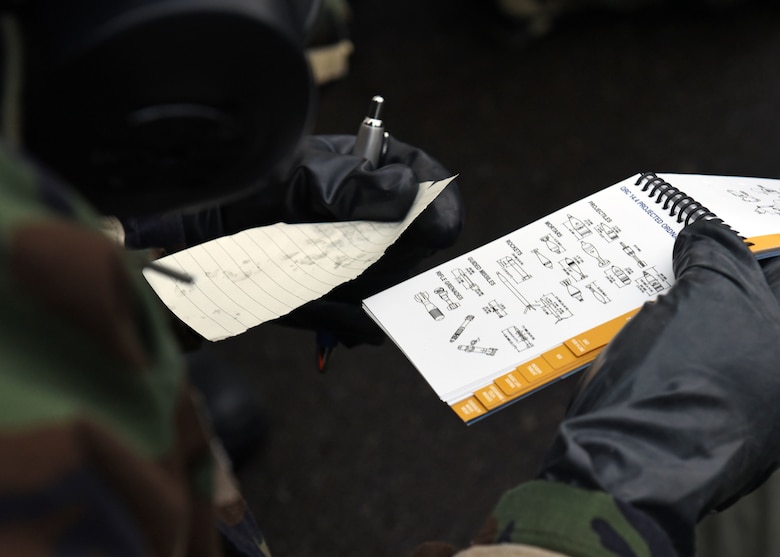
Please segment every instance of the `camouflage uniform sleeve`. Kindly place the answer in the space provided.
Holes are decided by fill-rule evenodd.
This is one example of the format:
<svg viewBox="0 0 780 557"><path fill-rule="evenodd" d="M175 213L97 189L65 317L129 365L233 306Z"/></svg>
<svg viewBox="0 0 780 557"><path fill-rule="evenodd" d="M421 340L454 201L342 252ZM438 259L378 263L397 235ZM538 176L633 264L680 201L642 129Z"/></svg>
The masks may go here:
<svg viewBox="0 0 780 557"><path fill-rule="evenodd" d="M188 383L182 356L168 329L168 320L159 302L124 252L100 233L94 213L76 196L51 177L0 149L0 308L0 475L0 546L4 555L172 555L214 557L224 555L216 524L221 519L223 530L241 555L267 556L267 549L247 509L233 505L230 515L215 497L215 468L209 433Z"/></svg>
<svg viewBox="0 0 780 557"><path fill-rule="evenodd" d="M477 539L477 544L521 544L545 549L573 557L668 557L677 555L666 534L646 515L604 492L583 489L559 483L540 480L529 482L506 492L497 505Z"/></svg>

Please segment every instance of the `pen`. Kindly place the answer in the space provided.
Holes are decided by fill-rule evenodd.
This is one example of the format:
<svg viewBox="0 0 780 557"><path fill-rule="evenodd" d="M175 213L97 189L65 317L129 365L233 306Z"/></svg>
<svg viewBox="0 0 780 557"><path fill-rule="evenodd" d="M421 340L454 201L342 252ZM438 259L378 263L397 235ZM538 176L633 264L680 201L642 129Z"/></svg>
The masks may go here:
<svg viewBox="0 0 780 557"><path fill-rule="evenodd" d="M194 283L194 278L190 275L184 272L176 270L152 261L149 261L144 264L144 268L147 268L177 281L190 284Z"/></svg>
<svg viewBox="0 0 780 557"><path fill-rule="evenodd" d="M351 154L368 160L374 168L378 167L380 158L384 149L387 135L385 131L383 122L380 118L385 99L379 95L375 95L371 100L367 114L360 124L356 136L356 140ZM330 331L317 331L316 335L317 353L317 368L320 373L325 371L331 355L338 343L338 338Z"/></svg>
<svg viewBox="0 0 780 557"><path fill-rule="evenodd" d="M161 274L179 282L191 284L194 283L194 278L186 272L175 269L151 259L148 250L142 251L130 251L131 256L131 260L135 261L135 265L139 266L142 269L148 269Z"/></svg>
<svg viewBox="0 0 780 557"><path fill-rule="evenodd" d="M334 333L321 330L316 332L317 352L317 368L320 373L325 372L332 352L338 344L338 339Z"/></svg>
<svg viewBox="0 0 780 557"><path fill-rule="evenodd" d="M193 277L185 272L179 271L152 261L148 261L143 264L143 267L152 270L179 282L191 284L194 283Z"/></svg>
<svg viewBox="0 0 780 557"><path fill-rule="evenodd" d="M355 144L353 148L352 154L364 158L372 163L375 168L378 167L380 157L384 147L386 135L382 119L380 118L382 109L384 104L384 98L376 94L371 100L368 112L358 128Z"/></svg>

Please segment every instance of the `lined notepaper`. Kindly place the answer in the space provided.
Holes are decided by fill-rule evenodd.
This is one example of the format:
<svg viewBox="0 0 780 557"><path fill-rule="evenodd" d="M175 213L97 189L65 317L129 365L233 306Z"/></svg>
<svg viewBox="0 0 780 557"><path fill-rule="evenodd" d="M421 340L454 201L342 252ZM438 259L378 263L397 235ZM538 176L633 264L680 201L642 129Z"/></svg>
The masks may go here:
<svg viewBox="0 0 780 557"><path fill-rule="evenodd" d="M358 221L302 224L279 224L247 230L187 249L158 260L158 264L187 273L195 279L192 284L183 283L148 269L143 271L145 278L161 299L177 317L208 340L216 341L240 334L250 328L285 315L306 303L319 298L338 286L357 277L382 256L401 234L453 178L441 181L422 183L416 200L405 219L399 222Z"/></svg>

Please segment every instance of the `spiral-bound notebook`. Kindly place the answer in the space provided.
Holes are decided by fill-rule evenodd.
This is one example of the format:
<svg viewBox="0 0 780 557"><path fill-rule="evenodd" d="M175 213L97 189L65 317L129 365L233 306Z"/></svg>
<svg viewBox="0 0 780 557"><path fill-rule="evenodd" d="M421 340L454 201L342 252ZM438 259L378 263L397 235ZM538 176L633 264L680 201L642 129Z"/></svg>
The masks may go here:
<svg viewBox="0 0 780 557"><path fill-rule="evenodd" d="M699 219L719 218L752 243L751 248L759 258L780 252L780 180L734 177L644 173L622 181L491 242L364 300L364 309L382 327L438 394L468 424L585 367L643 304L668 291L674 281L671 254L676 235L687 224Z"/></svg>

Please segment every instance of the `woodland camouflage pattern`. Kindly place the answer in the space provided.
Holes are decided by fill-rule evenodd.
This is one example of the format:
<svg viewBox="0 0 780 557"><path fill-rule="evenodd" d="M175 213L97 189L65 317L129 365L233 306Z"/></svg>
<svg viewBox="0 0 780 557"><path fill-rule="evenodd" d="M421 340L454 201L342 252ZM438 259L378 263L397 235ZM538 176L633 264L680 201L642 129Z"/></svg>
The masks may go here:
<svg viewBox="0 0 780 557"><path fill-rule="evenodd" d="M636 509L615 499L605 492L583 489L559 483L539 480L526 483L505 493L476 537L472 548L459 552L454 546L436 542L426 543L416 549L411 557L540 557L544 555L571 557L674 557L676 553L667 536L653 521Z"/></svg>
<svg viewBox="0 0 780 557"><path fill-rule="evenodd" d="M218 507L213 503L216 467L197 401L188 387L179 348L168 330L168 317L138 271L129 265L129 255L98 232L97 217L80 199L53 178L0 149L0 368L0 545L5 555L172 555L213 556L224 554L219 530L240 547L237 554L264 556L268 551L238 491L224 490Z"/></svg>

